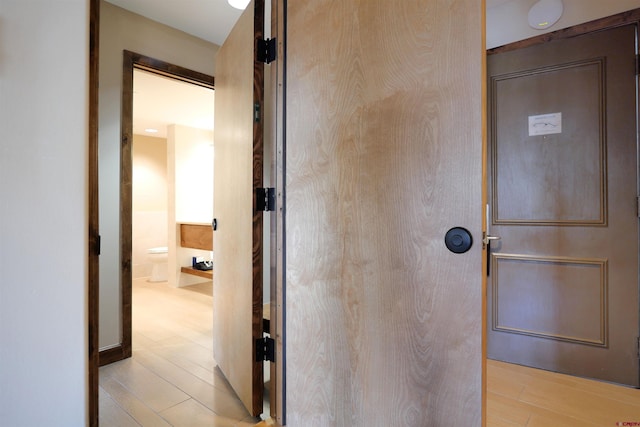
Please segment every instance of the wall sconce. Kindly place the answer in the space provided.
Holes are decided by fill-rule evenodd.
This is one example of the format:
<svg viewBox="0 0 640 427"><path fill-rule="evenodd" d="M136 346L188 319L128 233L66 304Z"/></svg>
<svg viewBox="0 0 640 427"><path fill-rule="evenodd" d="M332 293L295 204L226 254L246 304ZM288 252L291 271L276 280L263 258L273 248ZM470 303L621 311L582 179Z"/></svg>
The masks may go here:
<svg viewBox="0 0 640 427"><path fill-rule="evenodd" d="M244 10L247 6L250 0L228 0L229 5L237 9Z"/></svg>
<svg viewBox="0 0 640 427"><path fill-rule="evenodd" d="M548 28L557 22L560 18L563 12L563 5L562 0L540 0L530 8L528 15L528 22L531 27L539 30Z"/></svg>

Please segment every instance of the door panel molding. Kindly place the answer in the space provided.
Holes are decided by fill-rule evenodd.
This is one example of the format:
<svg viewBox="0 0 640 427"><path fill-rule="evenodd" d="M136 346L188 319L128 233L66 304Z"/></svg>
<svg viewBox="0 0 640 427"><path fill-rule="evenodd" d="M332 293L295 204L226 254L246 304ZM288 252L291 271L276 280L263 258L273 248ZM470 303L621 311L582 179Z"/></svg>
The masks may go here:
<svg viewBox="0 0 640 427"><path fill-rule="evenodd" d="M606 259L597 259L562 257L553 257L507 254L492 254L492 274L493 306L492 329L499 332L512 333L600 347L608 347L608 315L607 300L608 278L608 263ZM546 283L536 282L535 286L529 288L523 283L510 290L500 290L501 276L510 274L509 267L520 269L516 272L520 279L528 277L526 268L540 270L536 274L544 276L544 270L548 270L546 276L564 275L575 289L546 289L547 296L551 291L556 299L560 293L566 294L564 300L572 304L580 303L587 298L580 298L587 293L597 295L598 304L587 311L589 315L579 326L582 330L582 334L538 329L515 325L527 318L527 307L518 306L512 307L501 303L500 298L503 292L529 292L529 303L538 310L547 310L548 314L542 317L542 323L553 316L558 324L564 322L557 320L565 311L563 307L548 306L554 302L547 299L536 300ZM589 286L594 289L583 289ZM502 313L502 309L510 314ZM511 323L509 317L513 317Z"/></svg>
<svg viewBox="0 0 640 427"><path fill-rule="evenodd" d="M491 76L490 83L491 151L493 164L500 166L492 169L492 179L495 189L492 193L492 223L496 225L585 226L608 226L607 186L606 91L606 59L601 57L555 65L523 69L515 72ZM563 165L582 160L590 163L588 182L583 182L579 192L563 190L563 180L570 178L562 175L547 177L541 164L528 162L529 157L539 157L543 151L550 168L560 169ZM527 126L527 116L563 112L561 134L531 135ZM548 86L548 90L554 93L559 105L550 106L541 100L533 100L523 109L514 93L520 93L525 86L540 87ZM581 150L572 150L563 142L562 133L581 140ZM583 86L573 85L579 78L591 80L585 91ZM510 194L508 206L501 206L500 201L506 193ZM497 121L512 122L505 135L504 127ZM575 108L575 104L595 106L592 108ZM577 122L588 123L587 128L575 126ZM512 192L513 186L524 190L518 194ZM557 80L561 78L564 83L558 87Z"/></svg>

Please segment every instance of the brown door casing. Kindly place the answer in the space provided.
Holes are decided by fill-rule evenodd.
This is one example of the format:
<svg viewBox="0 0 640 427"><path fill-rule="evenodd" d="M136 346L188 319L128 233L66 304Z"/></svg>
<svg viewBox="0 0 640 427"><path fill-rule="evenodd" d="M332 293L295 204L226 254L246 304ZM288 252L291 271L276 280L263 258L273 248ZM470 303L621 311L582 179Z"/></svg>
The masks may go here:
<svg viewBox="0 0 640 427"><path fill-rule="evenodd" d="M93 427L98 427L99 371L99 264L100 242L99 229L98 164L98 133L99 49L100 5L99 0L90 0L90 12L89 31L90 35L89 58L89 103L88 166L88 244L87 253L88 287L87 291L88 369L88 426Z"/></svg>

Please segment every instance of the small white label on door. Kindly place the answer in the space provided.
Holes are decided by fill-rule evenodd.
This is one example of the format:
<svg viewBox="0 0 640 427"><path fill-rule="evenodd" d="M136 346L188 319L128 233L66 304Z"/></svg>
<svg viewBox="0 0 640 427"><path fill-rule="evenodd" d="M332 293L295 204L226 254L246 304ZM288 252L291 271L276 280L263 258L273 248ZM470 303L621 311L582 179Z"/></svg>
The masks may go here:
<svg viewBox="0 0 640 427"><path fill-rule="evenodd" d="M545 135L552 134L558 134L562 133L562 113L552 113L548 114L531 116L528 117L529 132L529 136Z"/></svg>

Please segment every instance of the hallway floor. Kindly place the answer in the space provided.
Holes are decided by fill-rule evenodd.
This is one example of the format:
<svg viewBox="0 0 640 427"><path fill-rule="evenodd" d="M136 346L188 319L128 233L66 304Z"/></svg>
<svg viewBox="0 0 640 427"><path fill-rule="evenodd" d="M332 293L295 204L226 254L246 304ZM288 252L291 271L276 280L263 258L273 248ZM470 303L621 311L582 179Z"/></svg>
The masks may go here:
<svg viewBox="0 0 640 427"><path fill-rule="evenodd" d="M640 425L640 390L627 387L500 362L487 360L487 427L595 427Z"/></svg>
<svg viewBox="0 0 640 427"><path fill-rule="evenodd" d="M182 426L199 427L252 427L261 420L251 417L234 394L212 356L212 312L211 281L185 288L170 288L164 283L148 283L144 278L133 282L133 357L100 368L100 427L148 426L153 427ZM487 364L487 427L586 427L626 425L640 425L640 390L489 360Z"/></svg>
<svg viewBox="0 0 640 427"><path fill-rule="evenodd" d="M211 281L184 288L170 288L164 283L149 283L144 279L133 279L133 357L100 368L100 427L148 426L152 427L185 426L244 427L253 426L261 420L249 415L218 368L212 354L212 316Z"/></svg>

